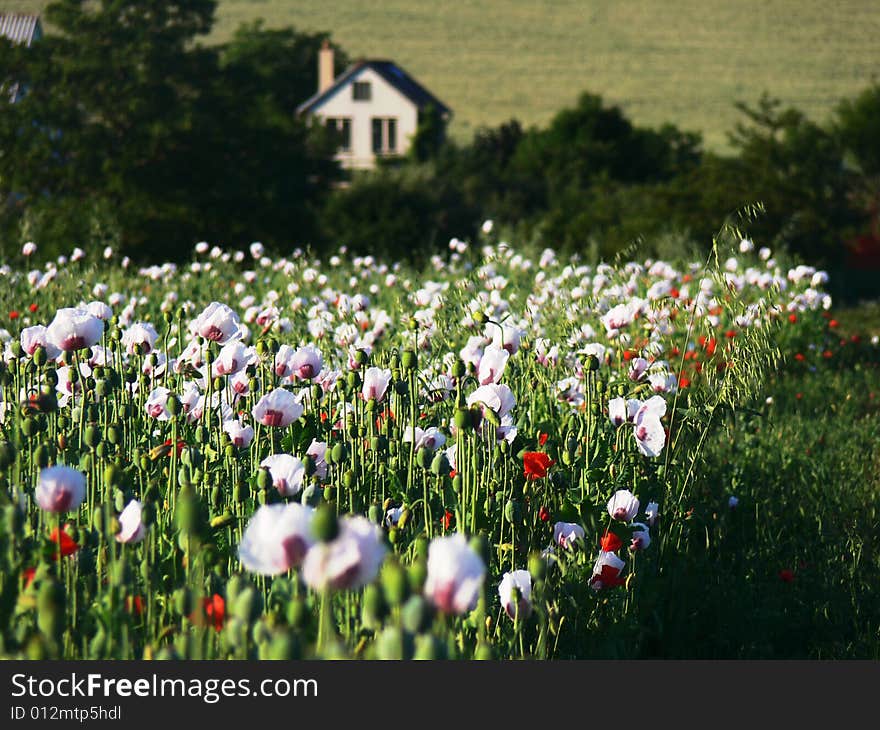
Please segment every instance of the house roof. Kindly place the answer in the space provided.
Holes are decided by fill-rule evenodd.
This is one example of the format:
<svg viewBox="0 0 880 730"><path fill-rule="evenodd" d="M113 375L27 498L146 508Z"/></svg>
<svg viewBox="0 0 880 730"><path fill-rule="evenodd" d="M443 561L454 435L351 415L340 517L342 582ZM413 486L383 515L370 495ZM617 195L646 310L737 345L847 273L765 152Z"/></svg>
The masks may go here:
<svg viewBox="0 0 880 730"><path fill-rule="evenodd" d="M347 70L334 80L333 84L325 90L314 95L297 108L297 114L304 114L331 97L346 85L348 81L364 68L370 68L377 73L386 81L421 109L431 104L443 115L451 115L451 110L398 65L390 60L362 60L350 66Z"/></svg>
<svg viewBox="0 0 880 730"><path fill-rule="evenodd" d="M14 43L22 43L29 47L33 40L39 39L41 32L39 16L35 15L4 13L0 13L0 36L4 36Z"/></svg>

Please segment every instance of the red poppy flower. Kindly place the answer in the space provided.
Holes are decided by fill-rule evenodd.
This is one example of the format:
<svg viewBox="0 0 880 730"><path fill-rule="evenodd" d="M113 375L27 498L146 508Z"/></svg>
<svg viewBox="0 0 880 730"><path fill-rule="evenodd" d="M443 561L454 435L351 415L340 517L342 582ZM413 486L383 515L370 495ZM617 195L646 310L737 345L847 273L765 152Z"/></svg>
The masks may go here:
<svg viewBox="0 0 880 730"><path fill-rule="evenodd" d="M544 446L546 443L549 437L549 433L539 433L538 439L539 445Z"/></svg>
<svg viewBox="0 0 880 730"><path fill-rule="evenodd" d="M203 598L203 606L204 616L211 621L215 630L219 632L223 629L225 618L225 599L220 595L215 593L210 597Z"/></svg>
<svg viewBox="0 0 880 730"><path fill-rule="evenodd" d="M834 328L836 328L839 324L837 320L833 319L832 318L829 322L829 327Z"/></svg>
<svg viewBox="0 0 880 730"><path fill-rule="evenodd" d="M677 288L673 287L670 291L670 296L675 299L678 299L680 295L680 291Z"/></svg>
<svg viewBox="0 0 880 730"><path fill-rule="evenodd" d="M179 439L177 443L177 454L179 457L183 449L186 445L185 441ZM166 439L163 445L170 447L172 443L171 439ZM170 455L170 449L169 451L169 457Z"/></svg>
<svg viewBox="0 0 880 730"><path fill-rule="evenodd" d="M18 318L19 317L19 313L20 312L13 310L9 312L9 319L14 320Z"/></svg>
<svg viewBox="0 0 880 730"><path fill-rule="evenodd" d="M796 353L794 357L797 361L801 362L805 360L805 356L801 353Z"/></svg>
<svg viewBox="0 0 880 730"><path fill-rule="evenodd" d="M457 472L455 469L451 469L453 470L450 470L449 475L450 478L454 478L457 474Z"/></svg>
<svg viewBox="0 0 880 730"><path fill-rule="evenodd" d="M35 313L37 311L38 307L39 306L35 303L31 303L28 308L31 313Z"/></svg>
<svg viewBox="0 0 880 730"><path fill-rule="evenodd" d="M823 357L826 359L830 359L833 355L832 351L826 349L823 353Z"/></svg>
<svg viewBox="0 0 880 730"><path fill-rule="evenodd" d="M795 577L793 571L787 569L783 569L778 572L779 577L783 582L790 583L794 581Z"/></svg>
<svg viewBox="0 0 880 730"><path fill-rule="evenodd" d="M448 510L446 510L442 519L442 523L445 530L449 530L451 526L454 519L454 514Z"/></svg>
<svg viewBox="0 0 880 730"><path fill-rule="evenodd" d="M539 517L543 522L547 522L551 519L551 514L547 507L542 505L539 510Z"/></svg>
<svg viewBox="0 0 880 730"><path fill-rule="evenodd" d="M736 331L731 329L731 330L726 331L725 335L728 339L732 339L736 337L737 336L737 332Z"/></svg>
<svg viewBox="0 0 880 730"><path fill-rule="evenodd" d="M686 377L680 377L679 380L679 388L686 388L690 386L691 382L691 380Z"/></svg>
<svg viewBox="0 0 880 730"><path fill-rule="evenodd" d="M126 609L129 613L133 613L139 616L143 614L144 610L144 602L142 596L128 596L126 599Z"/></svg>
<svg viewBox="0 0 880 730"><path fill-rule="evenodd" d="M60 534L60 545L62 558L76 553L80 546L66 532L62 530ZM57 527L52 530L49 536L50 540L57 548L59 539L59 532ZM57 550L51 556L51 560L57 560Z"/></svg>
<svg viewBox="0 0 880 730"><path fill-rule="evenodd" d="M528 479L533 480L545 477L549 467L556 463L555 461L550 459L548 455L542 452L527 452L523 454L524 470L524 474Z"/></svg>
<svg viewBox="0 0 880 730"><path fill-rule="evenodd" d="M793 324L797 322L797 315L793 313L791 313L788 318L789 322Z"/></svg>
<svg viewBox="0 0 880 730"><path fill-rule="evenodd" d="M620 571L610 565L603 565L600 573L593 575L590 581L591 585L599 582L602 588L607 588L625 585L626 581L619 577Z"/></svg>
<svg viewBox="0 0 880 730"><path fill-rule="evenodd" d="M600 544L602 550L606 552L614 552L621 548L623 544L621 539L615 533L606 531L606 532L601 539Z"/></svg>
<svg viewBox="0 0 880 730"><path fill-rule="evenodd" d="M33 566L25 569L22 573L22 577L25 582L25 588L29 587L33 581L35 576L36 570Z"/></svg>

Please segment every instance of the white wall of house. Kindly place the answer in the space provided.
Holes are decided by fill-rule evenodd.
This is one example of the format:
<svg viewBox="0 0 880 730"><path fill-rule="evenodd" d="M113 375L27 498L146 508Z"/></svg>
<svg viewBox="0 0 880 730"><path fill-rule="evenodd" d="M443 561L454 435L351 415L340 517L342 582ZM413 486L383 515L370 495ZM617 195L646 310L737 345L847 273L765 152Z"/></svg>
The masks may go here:
<svg viewBox="0 0 880 730"><path fill-rule="evenodd" d="M351 147L349 151L341 151L336 157L345 167L366 169L374 166L375 160L373 149L373 118L396 120L395 125L396 149L387 153L398 155L406 154L417 128L418 118L418 107L368 66L357 72L334 94L312 110L313 117L323 119L351 119ZM366 82L370 84L371 98L367 100L354 100L353 95L354 82ZM387 134L387 123L384 128Z"/></svg>

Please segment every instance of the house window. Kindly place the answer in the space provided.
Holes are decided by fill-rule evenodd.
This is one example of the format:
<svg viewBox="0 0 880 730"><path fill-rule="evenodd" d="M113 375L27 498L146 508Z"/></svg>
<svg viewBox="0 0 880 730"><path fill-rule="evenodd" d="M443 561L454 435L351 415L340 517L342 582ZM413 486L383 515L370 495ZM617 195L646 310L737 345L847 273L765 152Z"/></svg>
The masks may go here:
<svg viewBox="0 0 880 730"><path fill-rule="evenodd" d="M339 152L347 152L351 151L351 118L341 118L329 117L324 121L327 128L333 130L337 133L339 142Z"/></svg>
<svg viewBox="0 0 880 730"><path fill-rule="evenodd" d="M374 117L372 120L372 149L374 154L392 154L397 152L397 122L396 118L384 118Z"/></svg>
<svg viewBox="0 0 880 730"><path fill-rule="evenodd" d="M352 91L353 95L353 100L358 101L369 101L371 98L371 82L354 82Z"/></svg>

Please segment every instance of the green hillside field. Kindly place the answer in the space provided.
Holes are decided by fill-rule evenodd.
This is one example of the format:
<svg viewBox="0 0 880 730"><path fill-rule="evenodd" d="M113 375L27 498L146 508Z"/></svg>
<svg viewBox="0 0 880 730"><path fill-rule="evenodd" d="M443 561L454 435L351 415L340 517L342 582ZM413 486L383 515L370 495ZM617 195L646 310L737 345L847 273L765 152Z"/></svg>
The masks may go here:
<svg viewBox="0 0 880 730"><path fill-rule="evenodd" d="M460 0L446 4L399 0L370 4L357 0L221 0L213 39L225 40L241 22L264 18L270 28L291 25L301 30L328 31L354 57L382 57L396 60L455 111L451 135L465 141L479 125L496 125L515 117L526 125L546 123L558 109L572 104L582 91L591 91L620 106L639 125L653 125L671 121L684 129L701 132L709 149L725 149L728 133L740 116L734 101L755 102L765 91L822 122L839 98L855 94L877 79L880 67L880 2L841 1L832 5L816 0L635 0L613 3L602 0ZM47 3L28 0L2 3L5 10L40 10Z"/></svg>

